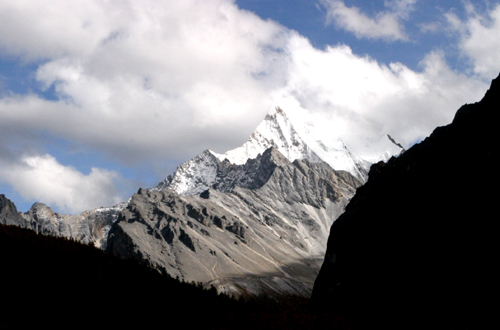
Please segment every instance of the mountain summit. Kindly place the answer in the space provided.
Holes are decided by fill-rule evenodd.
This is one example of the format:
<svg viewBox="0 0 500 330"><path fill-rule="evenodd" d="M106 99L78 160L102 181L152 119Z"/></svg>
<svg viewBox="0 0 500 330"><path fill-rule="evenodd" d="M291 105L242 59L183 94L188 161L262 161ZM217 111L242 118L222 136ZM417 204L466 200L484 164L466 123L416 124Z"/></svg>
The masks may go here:
<svg viewBox="0 0 500 330"><path fill-rule="evenodd" d="M292 162L296 159L302 160L306 159L313 163L322 162L321 158L310 148L306 142L297 131L291 121L286 114L281 108L277 107L270 111L243 145L235 149L229 151L223 154L213 154L222 161L226 159L235 164L243 164L249 159L255 158L265 150L273 146L277 150L290 161Z"/></svg>
<svg viewBox="0 0 500 330"><path fill-rule="evenodd" d="M341 138L333 136L328 140L321 140L315 134L316 129L312 123L293 122L282 108L276 107L269 112L244 144L223 154L216 153L208 149L179 166L172 179L166 179L154 189L158 190L167 188L183 195L199 194L212 186L220 175L216 160L229 162L230 164L243 165L250 159L255 159L269 148L273 148L280 152L283 156L291 162L298 160L306 160L312 163L325 163L335 170L348 172L363 182L367 179L368 170L373 161L377 162L381 160L385 161L392 156L400 153L401 149L396 146L392 137L387 140L387 150L376 159L370 161L356 156Z"/></svg>
<svg viewBox="0 0 500 330"><path fill-rule="evenodd" d="M235 294L295 294L309 296L325 250L327 234L331 225L340 214L359 186L365 181L370 162L356 157L338 136L324 142L317 138L313 124L291 120L283 109L276 107L270 111L242 146L222 154L207 150L179 166L173 176L166 179L155 188L141 190L133 196L129 205L120 215L109 234L107 250L117 255L136 258L182 279L215 286L218 290ZM388 139L389 152L379 158L401 151Z"/></svg>
<svg viewBox="0 0 500 330"><path fill-rule="evenodd" d="M401 149L393 145L390 141L395 142L391 137L387 142L385 152L380 154L378 158L368 160L358 156L354 152L339 136L331 135L327 139L318 137L317 132L318 130L312 122L302 122L297 119L293 121L282 108L276 107L270 111L248 139L242 146L222 154L212 153L221 160L228 159L231 163L244 164L247 159L254 158L268 148L274 147L291 162L295 160L307 160L312 163L325 162L336 170L347 171L362 181L366 180L370 165L381 160L385 161L391 157L400 153Z"/></svg>
<svg viewBox="0 0 500 330"><path fill-rule="evenodd" d="M48 207L39 205L29 214L24 216L25 222L42 232L74 238L84 242L91 242L116 255L137 259L183 280L199 282L216 287L219 291L239 295L280 294L296 294L309 297L324 254L329 228L364 181L370 163L355 156L339 137L326 141L316 138L314 125L291 120L284 110L276 108L269 112L247 141L240 147L222 154L207 150L179 166L173 176L166 179L155 188L141 189L128 201L104 212L90 211L76 217L53 214Z"/></svg>

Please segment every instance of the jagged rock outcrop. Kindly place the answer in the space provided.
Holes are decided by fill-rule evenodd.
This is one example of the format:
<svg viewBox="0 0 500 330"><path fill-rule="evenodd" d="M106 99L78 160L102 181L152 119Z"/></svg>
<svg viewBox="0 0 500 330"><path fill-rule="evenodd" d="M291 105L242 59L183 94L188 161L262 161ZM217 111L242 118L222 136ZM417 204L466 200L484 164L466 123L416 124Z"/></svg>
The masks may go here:
<svg viewBox="0 0 500 330"><path fill-rule="evenodd" d="M223 154L219 154L207 149L199 155L187 161L178 167L173 177L169 176L154 189L160 190L166 188L170 189L182 195L199 194L209 188L221 179L220 174L232 165L247 165L247 161L256 158L258 154L263 154L265 150L272 147L279 151L285 158L291 162L295 160L306 160L312 163L325 163L336 170L341 170L349 172L363 182L366 180L369 168L374 161L386 160L393 155L398 155L401 151L401 147L394 143L392 138L386 140L386 151L374 159L368 160L357 157L343 141L340 137L331 136L328 141L318 138L315 134L315 129L311 123L293 122L283 109L278 107L270 111L243 145Z"/></svg>
<svg viewBox="0 0 500 330"><path fill-rule="evenodd" d="M76 240L84 244L92 244L105 250L108 233L113 223L118 219L118 215L127 203L120 203L112 207L105 208L103 207L93 210L86 211L76 215L68 215L56 213L49 207L44 204L36 202L27 213L18 212L14 204L3 195L0 195L0 223L10 225L15 225L24 228L31 229L40 234L64 237Z"/></svg>
<svg viewBox="0 0 500 330"><path fill-rule="evenodd" d="M162 268L184 279L213 284L221 291L258 294L265 292L297 293L308 296L310 292L311 278L316 275L318 263L325 251L325 232L342 211L344 206L353 195L356 187L364 182L371 162L355 156L340 137L332 137L327 142L319 139L311 123L293 122L284 110L277 107L269 112L246 142L240 147L220 155L208 149L179 166L173 176L169 176L156 187L143 191L139 195L150 194L134 212L142 214L129 217L145 219L141 225L128 226L135 234L125 233L124 228L116 229L118 236L128 236L116 240L115 254L134 257ZM259 243L254 247L235 248L233 254L238 255L240 259L234 257L219 260L221 255L230 255L222 250L217 252L207 243L195 243L206 241L206 237L188 240L187 238L210 233L206 228L196 234L189 222L189 213L179 211L169 217L182 219L183 232L168 229L168 236L159 236L165 241L147 241L139 239L146 227L158 226L159 218L155 217L152 224L146 218L155 212L142 212L146 204L152 202L154 192L168 194L169 203L188 205L192 214L201 215L205 204L220 210L225 210L243 220L246 235L257 235L258 239L245 240ZM197 271L191 260L200 259L211 264L201 267L209 269L217 264L218 272ZM400 148L387 139L387 151L376 160L387 159L386 156L400 153ZM229 236L219 237L216 232L210 234L213 241L226 242ZM173 255L177 260L181 254L186 260L172 262ZM213 251L220 257L216 259L205 251ZM111 234L110 239L115 244L115 236ZM207 214L202 216L205 227ZM313 270L306 275L305 268ZM172 238L181 237L181 233L184 241ZM339 171L332 174L332 168Z"/></svg>
<svg viewBox="0 0 500 330"><path fill-rule="evenodd" d="M215 158L216 178L200 195L180 195L169 189L142 189L135 194L110 231L107 251L125 257L133 257L166 271L173 276L188 281L202 282L206 285L214 285L218 290L234 294L290 293L309 296L323 254L329 229L336 217L342 213L345 206L362 182L347 172L332 170L327 164L296 160L293 164L274 148L269 148L264 154L250 160L244 165L235 165Z"/></svg>
<svg viewBox="0 0 500 330"><path fill-rule="evenodd" d="M263 157L257 157L253 159L248 159L246 163L242 165L233 164L226 159L222 161L207 149L199 155L179 166L174 177L170 180L166 180L151 190L161 190L165 188L176 192L181 195L197 195L205 191L210 188L216 189L222 192L229 192L236 186L251 189L256 189L263 185L268 179L275 167L287 160L282 160L283 156L276 157L272 162L268 159L277 153L263 153Z"/></svg>
<svg viewBox="0 0 500 330"><path fill-rule="evenodd" d="M14 203L7 198L4 194L0 194L0 223L2 224L19 226L27 229L28 223L25 218L22 217Z"/></svg>
<svg viewBox="0 0 500 330"><path fill-rule="evenodd" d="M318 139L311 124L292 122L283 109L277 108L269 113L242 147L220 154L208 150L180 165L173 176L169 176L156 187L141 190L132 198L128 207L123 203L111 208L102 208L75 215L56 214L47 206L37 203L25 214L21 214L11 221L44 234L72 238L85 243L91 243L123 257L135 258L165 270L172 275L188 281L196 281L215 286L221 291L240 294L291 293L308 296L325 250L329 227L343 211L344 207L365 179L370 162L357 158L339 137L326 141ZM400 151L388 140L387 152L380 159ZM119 221L113 226L120 213Z"/></svg>
<svg viewBox="0 0 500 330"><path fill-rule="evenodd" d="M389 327L388 320L398 329L423 328L447 329L458 325L466 327L470 320L476 328L497 328L491 325L480 325L493 299L492 289L496 284L498 272L495 265L497 259L496 210L499 150L497 132L500 107L500 77L494 80L490 89L480 102L461 107L450 125L439 127L424 141L414 146L398 157L372 166L367 183L359 189L341 217L332 225L325 260L314 286L313 299L320 305L357 312L366 316L364 320L375 319Z"/></svg>

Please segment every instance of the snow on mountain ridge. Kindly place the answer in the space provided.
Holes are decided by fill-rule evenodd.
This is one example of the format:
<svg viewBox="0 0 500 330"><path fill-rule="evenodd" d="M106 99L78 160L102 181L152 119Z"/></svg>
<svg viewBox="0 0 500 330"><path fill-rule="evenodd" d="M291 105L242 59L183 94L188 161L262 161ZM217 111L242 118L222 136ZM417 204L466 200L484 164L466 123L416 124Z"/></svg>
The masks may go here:
<svg viewBox="0 0 500 330"><path fill-rule="evenodd" d="M285 112L280 108L276 107L268 113L264 119L257 127L248 140L241 146L222 154L213 153L220 160L228 159L232 164L243 164L249 159L256 158L258 154L262 154L267 149L271 147L277 148L288 160L293 161L296 159L307 159L313 162L321 162L322 160L310 149L287 116Z"/></svg>
<svg viewBox="0 0 500 330"><path fill-rule="evenodd" d="M349 172L364 181L366 178L369 167L368 162L359 159L355 157L340 137L334 137L327 141L321 140L314 135L315 125L293 122L281 108L277 107L270 111L252 134L247 142L240 147L229 151L223 154L213 154L221 160L227 159L231 162L237 164L244 164L247 159L254 158L268 148L272 146L278 149L286 158L292 162L297 159L302 160L306 159L312 162L325 162L331 166L334 170L344 170Z"/></svg>
<svg viewBox="0 0 500 330"><path fill-rule="evenodd" d="M162 182L158 187L157 185L156 190L160 190L165 187L175 191L181 195L199 194L208 189L214 184L217 176L218 160L212 151L207 149L197 156L184 163L178 167L171 182Z"/></svg>
<svg viewBox="0 0 500 330"><path fill-rule="evenodd" d="M283 109L276 107L270 111L243 145L239 147L222 154L217 153L208 149L179 166L172 179L166 179L153 190L160 190L167 187L181 195L199 194L213 186L216 182L220 165L218 162L227 162L237 165L244 165L250 159L255 159L272 146L291 162L295 160L307 160L313 163L325 163L334 169L347 171L364 182L367 178L369 168L372 163L387 159L395 153L392 149L380 155L375 159L368 160L357 157L340 137L334 135L326 139L318 136L314 124L300 122L296 118L293 122Z"/></svg>

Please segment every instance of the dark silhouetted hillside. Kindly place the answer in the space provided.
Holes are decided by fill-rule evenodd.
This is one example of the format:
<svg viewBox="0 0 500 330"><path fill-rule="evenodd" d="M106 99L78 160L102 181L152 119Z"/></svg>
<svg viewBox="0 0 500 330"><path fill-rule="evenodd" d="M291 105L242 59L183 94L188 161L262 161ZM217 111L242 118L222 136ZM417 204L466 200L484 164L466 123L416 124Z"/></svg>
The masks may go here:
<svg viewBox="0 0 500 330"><path fill-rule="evenodd" d="M30 230L12 226L0 225L0 281L1 285L0 328L16 329L37 328L60 329L112 329L149 328L166 329L174 327L214 329L314 329L335 325L339 329L351 329L344 319L334 315L321 316L309 308L308 299L296 297L281 297L279 302L266 298L239 301L217 295L215 290L204 290L199 285L183 283L134 261L119 259L93 247L62 238L40 235Z"/></svg>
<svg viewBox="0 0 500 330"><path fill-rule="evenodd" d="M315 284L313 295L314 301L332 311L342 311L365 323L368 328L380 325L401 329L492 329L491 308L496 296L494 289L497 279L498 247L496 205L498 198L498 161L499 157L498 130L500 103L500 78L496 78L482 101L461 107L450 125L438 128L424 141L414 146L399 157L372 166L367 183L359 189L344 213L332 226L325 261Z"/></svg>

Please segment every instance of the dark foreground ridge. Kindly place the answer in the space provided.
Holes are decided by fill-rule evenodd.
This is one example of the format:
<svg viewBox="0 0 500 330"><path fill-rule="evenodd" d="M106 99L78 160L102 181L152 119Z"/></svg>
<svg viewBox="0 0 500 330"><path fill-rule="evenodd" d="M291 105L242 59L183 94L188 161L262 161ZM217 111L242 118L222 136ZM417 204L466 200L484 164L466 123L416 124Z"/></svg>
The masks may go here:
<svg viewBox="0 0 500 330"><path fill-rule="evenodd" d="M187 329L314 329L322 328L353 329L343 318L331 313L322 316L310 308L308 299L291 296L284 296L277 299L258 298L242 301L219 295L213 290L203 290L199 284L181 282L132 260L119 259L93 247L63 238L38 234L32 230L0 224L0 282L2 286L0 306L0 329L169 329L181 327ZM0 194L0 199L17 211L11 202Z"/></svg>
<svg viewBox="0 0 500 330"><path fill-rule="evenodd" d="M359 189L344 213L331 227L325 260L313 290L313 300L331 311L347 311L353 319L361 320L369 329L380 323L402 329L424 328L455 329L496 328L489 324L493 300L493 284L497 282L498 241L496 227L497 220L498 180L498 129L500 105L500 77L494 80L489 91L479 103L463 105L450 125L439 127L425 140L387 163L372 165L367 183Z"/></svg>

